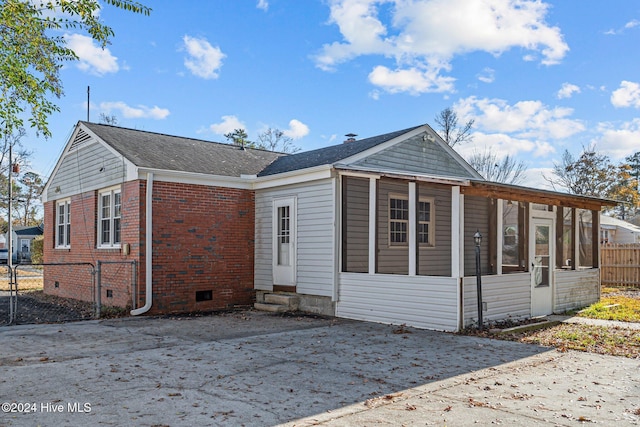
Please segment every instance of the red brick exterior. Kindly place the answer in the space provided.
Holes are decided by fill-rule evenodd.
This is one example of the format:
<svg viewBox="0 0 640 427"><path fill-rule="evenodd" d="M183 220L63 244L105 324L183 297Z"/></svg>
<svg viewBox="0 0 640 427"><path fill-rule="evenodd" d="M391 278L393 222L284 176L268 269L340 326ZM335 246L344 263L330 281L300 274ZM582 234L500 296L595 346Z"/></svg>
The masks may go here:
<svg viewBox="0 0 640 427"><path fill-rule="evenodd" d="M253 303L254 297L253 283L255 199L254 191L155 181L153 185L153 304L149 314L156 314L215 310ZM97 190L71 197L71 249L55 249L55 200L45 203L45 230L44 263L89 263L121 261L137 261L138 308L145 303L145 207L146 181L140 180L125 183L122 187L122 215L121 222L122 244L130 244L130 255L124 255L120 249L97 249ZM90 266L45 266L45 293L92 301ZM102 264L102 304L129 308L132 304L132 272L130 264ZM198 290L203 301L195 301Z"/></svg>

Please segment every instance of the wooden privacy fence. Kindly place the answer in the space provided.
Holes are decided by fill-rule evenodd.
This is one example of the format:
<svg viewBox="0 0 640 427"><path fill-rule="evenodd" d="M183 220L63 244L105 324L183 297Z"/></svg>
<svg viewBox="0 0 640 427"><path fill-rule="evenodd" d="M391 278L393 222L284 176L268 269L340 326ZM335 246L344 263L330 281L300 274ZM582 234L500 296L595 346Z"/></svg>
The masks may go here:
<svg viewBox="0 0 640 427"><path fill-rule="evenodd" d="M601 247L601 282L603 286L627 286L640 288L640 244L603 244Z"/></svg>

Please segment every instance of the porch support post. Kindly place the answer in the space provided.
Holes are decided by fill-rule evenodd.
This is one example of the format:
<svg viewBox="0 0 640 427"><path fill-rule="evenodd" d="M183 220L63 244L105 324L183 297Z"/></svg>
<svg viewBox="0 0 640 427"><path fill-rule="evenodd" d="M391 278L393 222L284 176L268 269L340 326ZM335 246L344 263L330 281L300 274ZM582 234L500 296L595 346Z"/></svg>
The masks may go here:
<svg viewBox="0 0 640 427"><path fill-rule="evenodd" d="M572 227L573 225L572 234L572 242L573 246L572 251L572 270L577 270L579 266L580 262L579 258L580 256L580 231L579 214L577 208L572 208Z"/></svg>
<svg viewBox="0 0 640 427"><path fill-rule="evenodd" d="M464 251L462 231L464 229L463 218L464 218L463 211L463 195L460 194L460 186L453 186L451 192L451 274L453 278L458 278L463 276L462 272L464 271L463 264L463 249Z"/></svg>
<svg viewBox="0 0 640 427"><path fill-rule="evenodd" d="M415 276L417 272L416 260L417 238L417 211L416 188L416 182L409 182L408 185L409 201L409 218L408 241L408 265L409 267L408 276Z"/></svg>
<svg viewBox="0 0 640 427"><path fill-rule="evenodd" d="M503 261L503 236L504 232L503 215L503 199L497 199L496 206L496 239L497 243L496 248L496 275L503 275L502 267Z"/></svg>
<svg viewBox="0 0 640 427"><path fill-rule="evenodd" d="M369 177L369 227L368 238L369 242L368 247L369 250L368 255L368 274L376 274L376 249L377 215L377 177Z"/></svg>
<svg viewBox="0 0 640 427"><path fill-rule="evenodd" d="M600 252L600 211L592 210L592 266L594 268L600 268L600 262L599 258Z"/></svg>
<svg viewBox="0 0 640 427"><path fill-rule="evenodd" d="M458 330L464 329L464 283L463 283L464 269L464 195L461 194L459 186L451 186L451 274L452 278L456 278L458 283L457 288L458 293L457 298L458 302L457 313L457 320Z"/></svg>

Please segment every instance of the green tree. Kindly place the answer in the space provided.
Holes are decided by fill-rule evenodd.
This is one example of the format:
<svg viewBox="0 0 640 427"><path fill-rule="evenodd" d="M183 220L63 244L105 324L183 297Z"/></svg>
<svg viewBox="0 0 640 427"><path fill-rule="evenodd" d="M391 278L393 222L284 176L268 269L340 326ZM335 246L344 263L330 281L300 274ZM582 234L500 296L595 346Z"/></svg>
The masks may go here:
<svg viewBox="0 0 640 427"><path fill-rule="evenodd" d="M611 163L610 159L605 155L597 153L595 146L585 147L579 157L575 159L568 150L564 151L561 163L555 163L552 172L554 177L544 177L552 186L555 190L562 189L572 194L604 198L609 198L613 195L613 190L616 184L618 173L617 167Z"/></svg>
<svg viewBox="0 0 640 427"><path fill-rule="evenodd" d="M248 140L248 136L245 130L240 128L241 129L236 129L232 132L225 134L224 135L227 140L229 140L235 145L241 146L243 148L256 148L254 143Z"/></svg>
<svg viewBox="0 0 640 427"><path fill-rule="evenodd" d="M638 180L640 169L640 151L633 155L626 157L624 162L619 165L617 170L616 181L611 193L611 198L621 203L614 208L616 216L623 220L627 220L640 212L640 189Z"/></svg>
<svg viewBox="0 0 640 427"><path fill-rule="evenodd" d="M458 126L458 117L456 112L451 108L445 108L434 119L439 128L438 132L443 139L449 146L453 147L458 144L472 141L473 137L471 134L471 130L474 123L474 119L471 119L462 126Z"/></svg>
<svg viewBox="0 0 640 427"><path fill-rule="evenodd" d="M48 127L48 117L59 109L51 97L60 98L63 94L63 87L59 72L64 63L78 59L77 55L67 46L64 37L60 34L60 30L72 29L86 32L104 48L114 34L111 28L100 21L99 12L102 3L98 0L51 0L43 1L21 0L1 0L0 6L0 129L6 135L12 135L18 129L24 127L23 114L27 114L30 127L35 128L37 135L41 133L46 137L52 136ZM131 0L103 0L104 3L129 11L149 15L152 9Z"/></svg>
<svg viewBox="0 0 640 427"><path fill-rule="evenodd" d="M285 134L284 132L279 129L269 127L258 135L258 142L255 147L270 151L276 151L284 153L294 153L300 151L300 148L292 144L293 139Z"/></svg>
<svg viewBox="0 0 640 427"><path fill-rule="evenodd" d="M44 187L43 179L37 173L29 171L23 174L19 179L20 188L16 194L16 209L19 213L18 218L21 224L26 226L37 225L41 222L41 205L39 197Z"/></svg>

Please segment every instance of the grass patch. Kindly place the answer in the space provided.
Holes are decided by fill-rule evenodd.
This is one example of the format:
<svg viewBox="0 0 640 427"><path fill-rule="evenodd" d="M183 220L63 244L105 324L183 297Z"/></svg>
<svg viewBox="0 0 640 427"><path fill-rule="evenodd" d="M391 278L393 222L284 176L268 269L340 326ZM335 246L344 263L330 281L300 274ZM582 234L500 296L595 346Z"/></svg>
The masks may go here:
<svg viewBox="0 0 640 427"><path fill-rule="evenodd" d="M640 292L637 290L632 291L622 290L615 288L603 288L601 300L582 310L578 314L578 316L597 319L610 320L629 322L640 322Z"/></svg>
<svg viewBox="0 0 640 427"><path fill-rule="evenodd" d="M554 347L561 351L573 350L634 358L640 357L640 331L617 328L612 328L575 324L561 324L548 329L534 332L517 338L518 341Z"/></svg>

